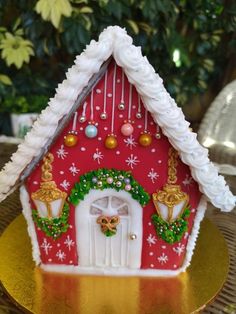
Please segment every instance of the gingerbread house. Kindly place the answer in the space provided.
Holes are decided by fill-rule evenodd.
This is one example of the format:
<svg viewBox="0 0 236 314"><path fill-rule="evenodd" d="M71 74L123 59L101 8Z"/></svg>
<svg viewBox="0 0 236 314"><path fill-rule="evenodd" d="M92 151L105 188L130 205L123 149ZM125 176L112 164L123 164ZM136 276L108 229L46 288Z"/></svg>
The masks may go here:
<svg viewBox="0 0 236 314"><path fill-rule="evenodd" d="M9 163L5 166L0 175L0 200L4 199L14 188L21 185L20 196L33 250L33 260L46 271L73 272L95 274L123 275L166 276L176 275L185 270L190 263L200 226L208 200L223 211L230 211L235 205L235 199L225 182L208 158L208 151L199 144L181 110L166 91L160 78L146 58L142 56L140 47L135 47L124 29L114 26L104 30L96 43L93 39L81 55L76 58L75 63L66 74L66 79L58 87L54 98L50 99L48 106L41 114Z"/></svg>

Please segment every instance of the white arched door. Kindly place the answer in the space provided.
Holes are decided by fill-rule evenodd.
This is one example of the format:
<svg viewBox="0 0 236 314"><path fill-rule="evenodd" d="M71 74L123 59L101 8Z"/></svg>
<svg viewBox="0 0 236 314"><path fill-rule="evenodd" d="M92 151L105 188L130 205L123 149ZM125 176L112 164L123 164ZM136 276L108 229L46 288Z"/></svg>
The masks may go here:
<svg viewBox="0 0 236 314"><path fill-rule="evenodd" d="M132 198L128 192L122 191L117 192L115 189L107 189L103 190L91 190L84 200L80 202L76 209L76 225L77 247L80 267L92 267L121 268L140 268L141 262L142 240L142 208L138 202ZM101 231L101 225L97 224L97 219L102 215L108 217L115 216L119 216L119 223L117 226L117 231L115 235L108 237Z"/></svg>

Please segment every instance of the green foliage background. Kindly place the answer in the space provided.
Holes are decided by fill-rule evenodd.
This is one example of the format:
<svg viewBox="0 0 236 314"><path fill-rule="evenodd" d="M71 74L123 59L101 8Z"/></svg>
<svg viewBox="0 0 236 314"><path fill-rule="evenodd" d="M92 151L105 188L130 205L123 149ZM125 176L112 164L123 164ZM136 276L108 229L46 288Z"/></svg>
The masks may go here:
<svg viewBox="0 0 236 314"><path fill-rule="evenodd" d="M219 0L188 0L143 0L139 1L131 0L100 0L96 1L88 0L53 0L58 8L64 2L68 2L72 9L68 16L61 16L59 25L56 29L51 20L45 21L35 9L38 1L18 0L0 0L0 45L7 32L14 34L18 31L24 39L31 41L33 45L34 56L30 57L29 63L24 62L22 67L18 69L13 65L8 66L4 57L0 58L0 111L10 112L14 111L21 112L40 111L46 104L46 98L53 96L56 85L63 80L66 69L71 66L76 55L82 51L87 43L93 38L97 39L100 32L108 25L119 25L126 28L128 32L133 38L136 45L141 45L144 53L164 80L166 87L179 104L183 105L191 100L194 95L203 93L213 81L220 78L224 69L225 65L235 52L236 44L236 2ZM178 50L180 57L178 61L173 62L173 52Z"/></svg>

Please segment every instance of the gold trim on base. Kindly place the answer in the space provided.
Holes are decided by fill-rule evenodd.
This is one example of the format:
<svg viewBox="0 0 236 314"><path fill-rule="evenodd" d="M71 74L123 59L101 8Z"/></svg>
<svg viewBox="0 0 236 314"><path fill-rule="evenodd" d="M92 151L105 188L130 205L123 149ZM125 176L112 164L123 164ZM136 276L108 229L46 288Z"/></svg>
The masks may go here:
<svg viewBox="0 0 236 314"><path fill-rule="evenodd" d="M227 277L229 262L228 250L224 239L220 231L206 218L201 225L201 230L191 265L186 272L174 278L114 277L89 276L56 274L44 272L34 266L31 255L31 246L24 218L21 214L11 223L0 238L0 274L2 283L5 289L14 301L18 303L23 309L33 313L62 313L85 314L94 313L98 314L109 313L117 314L126 312L130 314L145 313L153 313L164 314L168 313L187 314L200 310L215 297L222 287Z"/></svg>

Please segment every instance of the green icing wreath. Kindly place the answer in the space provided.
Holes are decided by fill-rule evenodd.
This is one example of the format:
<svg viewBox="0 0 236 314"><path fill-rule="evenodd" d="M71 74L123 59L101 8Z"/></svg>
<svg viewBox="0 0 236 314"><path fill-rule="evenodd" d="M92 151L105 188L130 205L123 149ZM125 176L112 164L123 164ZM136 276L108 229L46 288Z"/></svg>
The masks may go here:
<svg viewBox="0 0 236 314"><path fill-rule="evenodd" d="M69 227L68 221L69 215L69 205L66 201L65 203L62 212L61 216L56 218L51 218L51 219L44 217L40 217L38 214L37 210L33 209L32 212L33 219L37 226L43 231L44 231L47 236L52 237L54 241L55 240L61 236L61 234L67 232L67 231Z"/></svg>
<svg viewBox="0 0 236 314"><path fill-rule="evenodd" d="M150 199L149 195L143 188L133 177L130 172L120 170L112 169L107 169L104 168L92 171L80 176L80 182L75 184L73 188L69 197L69 201L74 205L76 205L82 200L84 200L85 195L88 194L91 189L103 190L107 188L112 188L117 191L124 190L131 194L132 198L136 200L143 206L147 204Z"/></svg>
<svg viewBox="0 0 236 314"><path fill-rule="evenodd" d="M186 219L190 214L190 206L188 205L184 210L181 216L173 222L169 223L164 220L157 214L152 215L152 220L156 230L157 235L161 238L166 242L172 244L180 241L184 233L187 231L188 227L188 222Z"/></svg>

